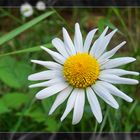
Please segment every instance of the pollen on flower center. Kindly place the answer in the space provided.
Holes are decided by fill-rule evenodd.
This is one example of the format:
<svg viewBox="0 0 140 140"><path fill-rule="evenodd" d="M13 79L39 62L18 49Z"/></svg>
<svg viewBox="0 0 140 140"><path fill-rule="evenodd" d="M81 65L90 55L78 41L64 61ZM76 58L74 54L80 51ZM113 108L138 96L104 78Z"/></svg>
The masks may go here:
<svg viewBox="0 0 140 140"><path fill-rule="evenodd" d="M66 60L64 64L64 68L63 70L64 76L68 83L77 88L85 88L89 86L90 86L95 83L99 75L99 65L96 59L90 55L86 53L78 53L78 54L71 56Z"/></svg>

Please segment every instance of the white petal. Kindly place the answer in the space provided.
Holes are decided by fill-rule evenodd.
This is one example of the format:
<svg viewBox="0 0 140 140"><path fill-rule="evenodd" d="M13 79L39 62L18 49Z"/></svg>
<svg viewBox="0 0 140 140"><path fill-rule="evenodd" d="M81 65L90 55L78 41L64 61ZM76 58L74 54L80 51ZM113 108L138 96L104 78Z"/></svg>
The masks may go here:
<svg viewBox="0 0 140 140"><path fill-rule="evenodd" d="M101 38L105 36L109 28L108 26L107 26L102 33L99 38L101 37Z"/></svg>
<svg viewBox="0 0 140 140"><path fill-rule="evenodd" d="M68 87L60 92L57 96L49 112L49 116L50 115L54 112L56 108L66 100L70 94L72 90L72 87L68 86L70 87Z"/></svg>
<svg viewBox="0 0 140 140"><path fill-rule="evenodd" d="M119 76L128 75L136 75L136 76L140 74L137 72L124 70L122 69L104 69L106 70L102 70L100 74L111 74Z"/></svg>
<svg viewBox="0 0 140 140"><path fill-rule="evenodd" d="M45 61L35 60L31 60L31 62L44 66L48 68L49 69L62 69L62 65L59 64L51 61Z"/></svg>
<svg viewBox="0 0 140 140"><path fill-rule="evenodd" d="M64 63L66 59L60 54L49 49L45 47L41 46L41 48L51 55L54 60L61 64L65 64Z"/></svg>
<svg viewBox="0 0 140 140"><path fill-rule="evenodd" d="M30 85L29 88L42 87L52 86L53 85L57 83L63 82L63 79L60 77L56 77L58 78L51 79L51 80L39 83Z"/></svg>
<svg viewBox="0 0 140 140"><path fill-rule="evenodd" d="M111 58L122 46L127 42L125 41L121 43L111 50L106 52L102 55L101 55L98 60L101 64L101 62L106 60L107 59Z"/></svg>
<svg viewBox="0 0 140 140"><path fill-rule="evenodd" d="M40 91L36 94L36 98L38 99L42 99L47 98L61 91L67 87L68 87L68 84L64 82L60 82L62 83L53 84L55 85L46 88Z"/></svg>
<svg viewBox="0 0 140 140"><path fill-rule="evenodd" d="M73 108L75 103L78 92L77 93L78 89L74 89L71 94L67 102L66 108L61 118L61 120L62 122Z"/></svg>
<svg viewBox="0 0 140 140"><path fill-rule="evenodd" d="M78 92L75 103L74 108L73 117L72 124L74 125L80 122L81 119L83 115L85 102L85 93L83 92L86 92L82 89L80 89L76 92Z"/></svg>
<svg viewBox="0 0 140 140"><path fill-rule="evenodd" d="M105 59L104 60L100 62L98 61L98 63L100 64L100 67L106 63L110 61L109 59ZM98 59L97 59L98 60Z"/></svg>
<svg viewBox="0 0 140 140"><path fill-rule="evenodd" d="M48 71L44 71L29 75L28 78L28 80L34 81L39 80L46 80L54 78L57 76L61 76L61 72L56 70L46 70Z"/></svg>
<svg viewBox="0 0 140 140"><path fill-rule="evenodd" d="M135 58L131 57L119 57L121 58L117 58L109 60L108 62L101 66L101 69L106 69L113 68L127 64L132 62L136 60Z"/></svg>
<svg viewBox="0 0 140 140"><path fill-rule="evenodd" d="M100 36L94 43L92 47L91 46L90 54L93 55L95 54L96 50L98 50L98 47L104 44L102 44L102 43L104 39L106 32L107 34L108 28L107 26Z"/></svg>
<svg viewBox="0 0 140 140"><path fill-rule="evenodd" d="M108 90L99 84L98 83L97 81L96 84L92 86L97 95L102 98L105 102L114 108L117 109L119 108L119 106L117 102L114 98L108 91Z"/></svg>
<svg viewBox="0 0 140 140"><path fill-rule="evenodd" d="M92 111L97 121L100 123L102 122L102 114L101 110L100 105L96 96L92 89L89 87L86 89L86 92L88 100L89 103Z"/></svg>
<svg viewBox="0 0 140 140"><path fill-rule="evenodd" d="M73 43L71 39L70 38L70 37L66 29L64 27L62 31L63 31L63 33L64 43L68 53L71 55L77 54L76 53L76 51Z"/></svg>
<svg viewBox="0 0 140 140"><path fill-rule="evenodd" d="M110 41L113 36L117 31L117 29L114 30L103 38L101 41L100 45L95 47L99 48L95 50L97 51L96 52L95 51L94 56L98 59L103 53L106 49Z"/></svg>
<svg viewBox="0 0 140 140"><path fill-rule="evenodd" d="M84 52L88 52L90 48L92 41L93 38L95 34L98 29L94 29L92 30L87 34L84 44Z"/></svg>
<svg viewBox="0 0 140 140"><path fill-rule="evenodd" d="M65 46L62 40L58 38L56 38L52 40L52 43L59 53L66 58L69 57L69 56L65 48Z"/></svg>
<svg viewBox="0 0 140 140"><path fill-rule="evenodd" d="M77 52L83 52L83 42L82 35L80 29L80 27L78 23L76 23L75 26L75 31L74 42L75 48Z"/></svg>
<svg viewBox="0 0 140 140"><path fill-rule="evenodd" d="M123 99L129 102L132 102L134 100L128 96L117 88L111 84L106 82L100 81L98 81L98 85L99 84L104 87L108 90L109 90L110 93Z"/></svg>
<svg viewBox="0 0 140 140"><path fill-rule="evenodd" d="M111 74L101 74L99 77L99 79L113 84L126 84L133 85L138 84L138 80L136 80L128 78L124 78Z"/></svg>

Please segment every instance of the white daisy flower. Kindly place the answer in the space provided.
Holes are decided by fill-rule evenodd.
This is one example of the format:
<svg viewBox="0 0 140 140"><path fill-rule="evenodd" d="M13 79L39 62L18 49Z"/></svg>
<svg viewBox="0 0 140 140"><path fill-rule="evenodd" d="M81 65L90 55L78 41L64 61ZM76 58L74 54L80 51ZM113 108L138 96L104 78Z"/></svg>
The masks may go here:
<svg viewBox="0 0 140 140"><path fill-rule="evenodd" d="M32 6L28 3L25 3L21 5L20 10L21 14L25 17L29 17L32 16L33 12L33 10Z"/></svg>
<svg viewBox="0 0 140 140"><path fill-rule="evenodd" d="M107 34L108 28L107 26L103 32L96 41L92 45L92 40L97 30L98 29L94 29L88 33L84 42L82 36L78 22L75 25L75 31L74 42L72 42L68 33L64 27L63 30L63 34L64 42L58 38L53 39L52 43L58 52L55 52L47 48L42 46L41 48L51 55L55 62L49 61L32 60L32 62L43 66L50 70L43 71L33 74L28 77L28 79L33 81L42 80L47 80L44 82L30 85L29 88L40 87L46 87L35 95L37 99L42 99L47 98L53 95L58 94L50 110L49 114L52 114L59 105L62 104L68 97L66 108L61 118L62 122L73 108L74 109L73 116L72 124L76 124L79 123L83 115L85 102L85 95L86 95L93 114L98 122L101 123L102 121L102 114L99 102L96 95L100 97L108 104L113 108L118 109L119 105L112 95L120 97L128 102L132 102L132 98L131 98L116 87L112 84L128 84L133 85L138 84L138 81L133 79L120 77L128 74L133 75L138 75L139 73L116 68L116 67L124 65L132 62L137 59L130 57L123 57L111 59L112 56L126 43L125 41L121 43L110 51L105 51L113 35L117 32L117 28L111 32Z"/></svg>
<svg viewBox="0 0 140 140"><path fill-rule="evenodd" d="M44 2L42 1L38 1L36 5L36 8L41 11L45 10L46 8L46 6Z"/></svg>

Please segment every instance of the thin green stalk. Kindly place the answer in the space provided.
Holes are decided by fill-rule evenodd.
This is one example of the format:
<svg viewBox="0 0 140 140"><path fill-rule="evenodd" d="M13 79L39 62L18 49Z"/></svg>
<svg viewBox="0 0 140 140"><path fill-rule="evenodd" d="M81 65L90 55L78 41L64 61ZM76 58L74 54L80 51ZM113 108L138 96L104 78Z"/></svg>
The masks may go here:
<svg viewBox="0 0 140 140"><path fill-rule="evenodd" d="M48 110L48 108L43 101L41 103L43 108L45 112L46 114ZM57 128L57 132L59 130L62 125L61 121L60 123L59 121L59 127Z"/></svg>
<svg viewBox="0 0 140 140"><path fill-rule="evenodd" d="M81 124L81 132L84 132L85 129L83 128L85 128L84 121L82 121Z"/></svg>
<svg viewBox="0 0 140 140"><path fill-rule="evenodd" d="M135 8L135 15L136 29L135 29L137 41L136 42L138 48L139 42L139 37L140 31L139 24L140 24L139 20L139 16L138 12L139 12L137 8ZM137 52L137 47L135 51Z"/></svg>
<svg viewBox="0 0 140 140"><path fill-rule="evenodd" d="M41 50L40 46L36 46L38 47L33 47L25 49L20 50L7 53L3 54L0 55L0 57L11 55L20 54L24 53L33 52ZM53 45L49 43L42 46L46 46L47 48L51 48L52 46Z"/></svg>
<svg viewBox="0 0 140 140"><path fill-rule="evenodd" d="M12 132L17 132L23 120L25 112L30 109L30 108L33 104L35 102L35 98L33 97L31 101L27 103L25 107L22 112L22 113L19 118L15 126L14 125L14 130L13 128Z"/></svg>
<svg viewBox="0 0 140 140"><path fill-rule="evenodd" d="M128 117L130 117L138 103L138 101L136 100L131 107L128 114Z"/></svg>
<svg viewBox="0 0 140 140"><path fill-rule="evenodd" d="M112 8L113 11L120 21L123 27L129 38L130 39L133 46L134 49L136 45L136 44L134 39L132 37L129 31L128 30L126 25L118 10L117 8Z"/></svg>
<svg viewBox="0 0 140 140"><path fill-rule="evenodd" d="M107 120L109 110L109 106L107 106L107 109L102 123L100 127L99 133L100 132L101 133L102 132Z"/></svg>
<svg viewBox="0 0 140 140"><path fill-rule="evenodd" d="M56 12L58 11L53 8L51 8L53 12L54 11L58 17L58 19L59 17L62 21L69 29L70 30L73 32L73 31L67 22L58 12Z"/></svg>
<svg viewBox="0 0 140 140"><path fill-rule="evenodd" d="M72 21L76 21L76 19L79 13L78 10L78 8L73 8L73 12Z"/></svg>
<svg viewBox="0 0 140 140"><path fill-rule="evenodd" d="M94 132L97 132L98 124L97 120L95 123Z"/></svg>
<svg viewBox="0 0 140 140"><path fill-rule="evenodd" d="M109 106L107 106L106 112L102 123L99 130L99 134L97 136L96 140L100 140L101 134L106 123L108 115L109 110Z"/></svg>
<svg viewBox="0 0 140 140"><path fill-rule="evenodd" d="M114 130L114 129L110 115L108 115L108 119L111 130L112 133Z"/></svg>
<svg viewBox="0 0 140 140"><path fill-rule="evenodd" d="M9 14L11 13L7 11L1 8L0 7L0 11L6 15L4 16L7 16L14 20L15 21L21 24L22 24L22 21L17 18L11 14Z"/></svg>

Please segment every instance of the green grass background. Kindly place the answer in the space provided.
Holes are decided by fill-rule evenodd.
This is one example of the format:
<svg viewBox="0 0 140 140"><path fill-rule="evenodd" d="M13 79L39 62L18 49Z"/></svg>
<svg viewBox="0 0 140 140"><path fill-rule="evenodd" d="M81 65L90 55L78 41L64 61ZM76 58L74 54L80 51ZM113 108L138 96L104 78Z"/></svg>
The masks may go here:
<svg viewBox="0 0 140 140"><path fill-rule="evenodd" d="M122 68L140 72L140 8L110 8L82 8L64 9L48 9L44 12L37 12L36 10L32 17L26 19L20 15L19 10L14 8L0 9L0 82L0 131L18 132L21 131L30 131L61 132L59 131L68 132L80 131L95 132L100 132L104 131L109 132L115 131L116 132L140 131L140 85L132 86L124 85L120 85L119 88L134 99L133 103L128 103L119 98L116 98L120 105L119 111L110 107L101 100L100 101L104 119L102 123L98 124L93 116L88 103L86 101L86 104L83 118L79 124L74 126L71 124L72 118L72 111L68 116L61 124L60 118L65 108L66 102L55 111L53 115L49 116L48 115L49 110L56 96L40 101L36 100L34 97L36 93L41 89L38 88L29 90L28 85L32 83L27 80L27 76L32 73L44 70L44 68L35 64L31 64L30 59L51 60L50 56L39 48L40 44L53 49L51 44L51 40L56 37L62 38L62 32L61 34L62 27L66 27L70 33L72 38L74 33L74 23L79 21L84 39L89 30L98 27L99 31L95 38L98 37L105 27L108 26L112 29L118 28L118 33L113 38L108 47L108 50L114 47L121 42L125 40L128 43L113 57L124 56L130 56L134 57L138 60L132 64L127 65ZM136 78L139 80L139 77L131 77Z"/></svg>

